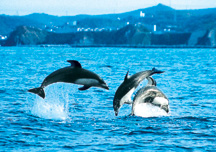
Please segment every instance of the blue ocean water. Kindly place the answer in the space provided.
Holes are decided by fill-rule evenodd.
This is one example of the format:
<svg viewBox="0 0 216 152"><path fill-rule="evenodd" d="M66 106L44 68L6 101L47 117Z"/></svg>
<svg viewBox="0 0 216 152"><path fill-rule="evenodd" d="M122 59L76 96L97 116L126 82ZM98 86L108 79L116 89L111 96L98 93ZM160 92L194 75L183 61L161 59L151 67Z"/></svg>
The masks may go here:
<svg viewBox="0 0 216 152"><path fill-rule="evenodd" d="M115 151L216 151L216 145L216 58L216 50L212 49L143 49L121 48L52 48L30 47L0 47L0 87L0 121L0 151ZM124 105L116 118L112 106L113 98L116 90L122 82L127 71L130 70L129 75L135 74L137 72L151 69L154 67L167 72L153 76L157 83L158 88L164 92L169 99L170 103L170 113L167 115L155 115L155 111L146 111L146 117L128 116L131 111L131 105ZM78 91L79 85L58 83L49 86L45 88L46 96L45 100L34 94L27 92L28 89L39 87L44 78L55 70L69 65L66 60L79 60L83 68L93 71L102 77L110 87L109 91L98 88L91 88L85 91ZM140 87L144 86L146 82L143 82Z"/></svg>

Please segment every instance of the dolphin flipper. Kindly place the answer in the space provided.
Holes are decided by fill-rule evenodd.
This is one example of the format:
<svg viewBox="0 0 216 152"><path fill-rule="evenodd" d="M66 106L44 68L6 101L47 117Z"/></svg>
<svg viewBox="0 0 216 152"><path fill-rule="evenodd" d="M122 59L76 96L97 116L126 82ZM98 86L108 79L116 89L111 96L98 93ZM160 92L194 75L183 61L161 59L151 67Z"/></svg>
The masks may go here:
<svg viewBox="0 0 216 152"><path fill-rule="evenodd" d="M156 86L157 84L155 80L151 77L147 77L146 79L148 80L148 85Z"/></svg>
<svg viewBox="0 0 216 152"><path fill-rule="evenodd" d="M89 89L91 86L86 86L84 85L83 87L77 88L82 91L85 90Z"/></svg>

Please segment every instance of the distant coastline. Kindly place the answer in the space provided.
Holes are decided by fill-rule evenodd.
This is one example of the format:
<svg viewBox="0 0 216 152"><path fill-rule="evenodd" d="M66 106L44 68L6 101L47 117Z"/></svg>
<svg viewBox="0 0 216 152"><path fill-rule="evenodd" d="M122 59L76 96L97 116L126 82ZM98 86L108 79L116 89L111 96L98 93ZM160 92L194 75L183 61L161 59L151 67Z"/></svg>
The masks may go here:
<svg viewBox="0 0 216 152"><path fill-rule="evenodd" d="M32 46L36 45L47 46L55 46L68 45L72 47L120 47L143 48L203 48L214 48L216 43L216 30L209 31L188 33L172 32L167 32L161 33L148 31L145 27L141 25L137 26L132 25L128 25L118 30L112 31L90 32L59 33L48 32L37 28L33 28L25 26L21 26L11 33L9 37L5 40L0 43L3 46Z"/></svg>
<svg viewBox="0 0 216 152"><path fill-rule="evenodd" d="M194 46L193 44L193 46L183 45L70 45L70 47L81 47L79 48L88 47L103 47L118 48L216 48L216 46L210 46L198 45ZM54 46L47 46L50 47L56 47ZM43 45L39 46L42 47L43 47Z"/></svg>
<svg viewBox="0 0 216 152"><path fill-rule="evenodd" d="M117 14L95 15L96 16L88 15L66 16L61 17L44 14L32 14L25 16L14 16L0 15L0 21L2 25L0 28L0 46L31 46L40 45L44 46L53 45L59 46L60 45L69 45L72 47L121 47L144 48L215 48L216 44L216 8L193 10L176 10L170 7L160 4L159 5L143 9Z"/></svg>
<svg viewBox="0 0 216 152"><path fill-rule="evenodd" d="M149 48L157 48L155 49L164 48L174 48L185 49L189 48L196 49L200 48L205 49L216 49L216 46L212 46L198 45L194 46L182 45L142 45L144 46L138 45L102 45L104 44L98 45L67 45L69 44L61 45L45 44L41 45L31 45L15 46L0 46L1 47L34 47L51 48L138 48L142 49Z"/></svg>

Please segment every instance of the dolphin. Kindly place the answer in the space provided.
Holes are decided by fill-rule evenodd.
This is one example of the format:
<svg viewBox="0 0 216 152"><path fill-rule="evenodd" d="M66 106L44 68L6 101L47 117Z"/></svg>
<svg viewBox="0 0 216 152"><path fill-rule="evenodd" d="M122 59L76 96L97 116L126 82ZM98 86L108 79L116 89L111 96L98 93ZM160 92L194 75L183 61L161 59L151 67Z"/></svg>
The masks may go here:
<svg viewBox="0 0 216 152"><path fill-rule="evenodd" d="M132 111L131 115L135 115L136 107L143 103L151 103L152 105L160 107L162 109L168 113L169 111L169 101L168 99L163 92L156 87L156 81L151 77L147 77L148 83L146 86L137 91L137 92L134 98L132 106Z"/></svg>
<svg viewBox="0 0 216 152"><path fill-rule="evenodd" d="M131 97L133 93L140 83L146 78L154 74L159 74L165 72L163 71L158 70L155 68L151 69L153 70L148 70L140 72L137 73L129 77L128 74L129 74L129 70L127 73L122 84L119 86L115 94L113 102L113 106L115 113L116 117L118 114L119 110L123 104L132 104L132 102Z"/></svg>
<svg viewBox="0 0 216 152"><path fill-rule="evenodd" d="M96 73L90 71L83 68L79 62L75 60L67 60L71 65L72 66L65 67L57 70L53 72L44 79L40 87L31 89L29 90L28 91L36 94L43 98L45 98L45 94L44 89L45 87L54 83L63 82L67 83L71 83L81 85L83 85L84 86L78 89L81 90L86 90L90 88L91 87L96 87L103 88L109 90L109 88L103 79L99 77Z"/></svg>

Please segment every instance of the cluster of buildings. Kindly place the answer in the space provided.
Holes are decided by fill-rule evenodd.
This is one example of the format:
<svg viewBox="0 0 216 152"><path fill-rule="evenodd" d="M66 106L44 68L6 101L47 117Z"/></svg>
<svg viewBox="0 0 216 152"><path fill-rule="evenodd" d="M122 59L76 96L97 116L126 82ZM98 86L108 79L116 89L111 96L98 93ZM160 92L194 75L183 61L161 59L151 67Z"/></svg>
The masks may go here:
<svg viewBox="0 0 216 152"><path fill-rule="evenodd" d="M88 28L80 27L77 25L77 21L73 21L71 25L70 22L68 22L65 24L61 26L55 26L53 25L49 26L45 25L45 30L46 30L50 32L64 33L77 32L94 32L109 31L118 30L118 28L107 27L101 28L98 27L94 28L86 27Z"/></svg>
<svg viewBox="0 0 216 152"><path fill-rule="evenodd" d="M7 38L7 36L0 35L0 40L6 40Z"/></svg>
<svg viewBox="0 0 216 152"><path fill-rule="evenodd" d="M75 20L75 21L70 22L66 22L66 23L60 26L53 25L51 22L49 26L47 25L45 25L45 30L49 31L50 32L64 33L77 32L93 32L110 31L117 30L122 27L111 27L113 26L107 27L100 27L102 26L94 27L83 27L79 25L78 21ZM177 32L175 31L179 28L175 25L167 25L164 27L163 27L160 25L152 24L151 22L147 24L143 24L145 23L143 22L145 19L154 18L154 15L148 14L142 11L140 11L139 14L140 21L136 23L132 23L130 20L126 21L125 20L123 24L122 22L122 26L125 26L131 24L138 25L142 25L146 27L150 32L157 32L161 33L166 32ZM116 20L121 21L121 19L119 16Z"/></svg>
<svg viewBox="0 0 216 152"><path fill-rule="evenodd" d="M138 26L142 25L147 28L150 32L158 33L175 32L179 28L175 25L176 26L171 25L167 25L164 27L160 26L162 25L158 25L151 23L151 22L147 24L144 22L145 20L150 18L154 18L154 16L150 14L148 14L142 11L140 11L138 15L139 15L139 19L135 22L129 19L124 19L124 21L119 17L117 17L117 21L122 22L121 25L122 27L111 26L101 27L101 25L97 27L83 27L80 25L79 25L78 21L74 20L76 21L66 22L65 24L61 25L56 25L53 23L51 21L49 25L45 25L41 28L43 29L50 32L61 33L65 33L88 32L98 32L107 31L107 32L111 31L115 31L124 26L131 24ZM0 35L0 40L4 40L7 39L7 36Z"/></svg>
<svg viewBox="0 0 216 152"><path fill-rule="evenodd" d="M112 29L114 28L79 28L78 26L77 31L78 32L95 32L108 31L118 30L118 28Z"/></svg>

